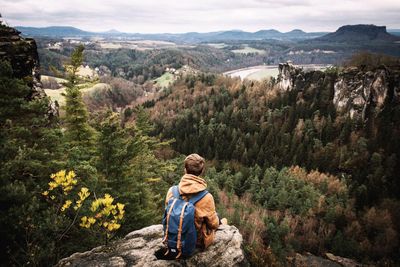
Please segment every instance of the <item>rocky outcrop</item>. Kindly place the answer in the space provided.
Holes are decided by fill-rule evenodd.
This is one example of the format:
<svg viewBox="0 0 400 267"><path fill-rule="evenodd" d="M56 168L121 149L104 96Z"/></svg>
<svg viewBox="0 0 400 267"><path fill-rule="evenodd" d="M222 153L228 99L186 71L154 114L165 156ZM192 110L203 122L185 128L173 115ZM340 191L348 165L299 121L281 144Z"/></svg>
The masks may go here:
<svg viewBox="0 0 400 267"><path fill-rule="evenodd" d="M281 63L278 68L279 72L277 79L277 86L279 90L283 92L288 91L295 90L301 92L308 88L317 86L321 86L325 79L330 77L326 76L323 72L312 69L304 69L300 67L293 65L290 61L285 63Z"/></svg>
<svg viewBox="0 0 400 267"><path fill-rule="evenodd" d="M302 79L301 74L300 76L301 70L300 68L296 68L291 62L287 62L285 63L280 63L278 67L279 72L277 82L278 80L278 88L282 91L289 91L293 89L295 84L295 81L298 80Z"/></svg>
<svg viewBox="0 0 400 267"><path fill-rule="evenodd" d="M328 259L333 262L340 264L340 266L349 267L356 267L363 266L367 266L369 265L361 264L359 263L354 260L342 257L336 256L330 253L326 253L325 255L327 259Z"/></svg>
<svg viewBox="0 0 400 267"><path fill-rule="evenodd" d="M334 86L334 97L333 101L337 109L342 112L349 112L351 117L360 117L364 120L368 117L369 113L375 111L379 112L383 109L384 104L392 101L399 102L399 95L400 81L398 73L392 72L384 67L377 68L373 71L364 72L355 67L344 70L342 73L340 73Z"/></svg>
<svg viewBox="0 0 400 267"><path fill-rule="evenodd" d="M288 262L290 266L295 267L305 267L309 266L318 267L340 267L343 266L337 263L321 257L318 257L309 253L303 255L303 254L296 253L294 257L288 258Z"/></svg>
<svg viewBox="0 0 400 267"><path fill-rule="evenodd" d="M156 258L156 252L160 251L163 247L162 240L162 225L154 225L131 233L124 238L113 243L108 246L101 246L86 252L80 253L76 253L67 258L61 260L56 266L60 267L69 266L145 266L157 267L178 266L248 266L242 248L242 237L237 228L233 226L221 225L216 234L216 238L213 245L212 245L204 251L199 251L187 260L161 260Z"/></svg>
<svg viewBox="0 0 400 267"><path fill-rule="evenodd" d="M347 113L352 118L359 118L365 121L372 114L377 114L384 108L385 104L392 103L400 103L400 66L396 69L389 69L383 66L376 68L371 71L365 71L356 67L347 68L340 72L336 73L317 71L305 71L297 67L290 63L279 64L279 73L277 81L277 87L281 92L295 90L301 92L305 91L327 89L331 94L331 99L338 113Z"/></svg>
<svg viewBox="0 0 400 267"><path fill-rule="evenodd" d="M39 59L35 40L28 38L24 38L20 36L20 32L15 29L0 23L0 61L9 61L13 69L14 76L20 79L24 79L32 89L31 97L41 97L45 95L40 82L40 70Z"/></svg>
<svg viewBox="0 0 400 267"><path fill-rule="evenodd" d="M19 31L4 24L0 20L0 61L8 61L12 66L14 78L23 79L31 89L28 98L31 99L47 97L46 95L41 82L40 70L40 66L36 43L34 39L21 37ZM58 116L59 112L58 107L58 103L49 101L48 118L50 119Z"/></svg>
<svg viewBox="0 0 400 267"><path fill-rule="evenodd" d="M325 253L325 258L316 256L310 253L300 254L296 253L294 257L288 257L288 265L294 267L306 267L310 266L317 267L363 267L361 266L367 267L368 265L361 264L353 260L346 258L336 256L330 253Z"/></svg>

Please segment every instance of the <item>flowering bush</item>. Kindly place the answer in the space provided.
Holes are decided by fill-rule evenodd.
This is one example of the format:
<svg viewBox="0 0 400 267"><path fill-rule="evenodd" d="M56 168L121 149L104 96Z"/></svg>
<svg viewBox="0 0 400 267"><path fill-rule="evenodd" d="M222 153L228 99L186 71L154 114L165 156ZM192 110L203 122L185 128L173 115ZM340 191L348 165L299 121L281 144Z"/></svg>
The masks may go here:
<svg viewBox="0 0 400 267"><path fill-rule="evenodd" d="M120 223L124 217L125 211L124 209L125 205L121 203L114 203L114 198L109 194L105 194L103 198L95 198L90 202L89 200L86 206L86 201L91 194L88 188L82 187L78 190L76 194L73 194L75 188L78 183L74 171L65 172L67 171L62 170L50 176L51 181L48 183L49 188L41 194L50 200L56 207L57 212L60 211L63 215L67 215L67 211L71 209L72 220L71 225L63 232L62 236L64 236L74 223L79 216L80 213L83 213L80 219L79 226L87 229L98 230L106 233L106 241L111 237L111 233L119 229L121 225ZM86 208L82 209L85 204Z"/></svg>
<svg viewBox="0 0 400 267"><path fill-rule="evenodd" d="M42 194L47 197L52 191L58 188L59 188L64 195L68 195L69 193L77 183L77 179L75 179L76 175L73 171L69 171L67 174L65 170L62 170L50 176L50 177L52 181L48 182L49 188L46 192L45 190ZM54 200L57 197L53 194L54 195L50 195L50 198Z"/></svg>
<svg viewBox="0 0 400 267"><path fill-rule="evenodd" d="M89 228L97 222L99 227L103 228L107 233L107 237L111 237L111 232L119 229L121 225L119 222L123 219L125 211L124 208L124 204L119 203L113 204L114 199L108 194L105 194L103 198L95 199L91 204L90 210L95 214L93 217L82 216L80 226L85 228Z"/></svg>

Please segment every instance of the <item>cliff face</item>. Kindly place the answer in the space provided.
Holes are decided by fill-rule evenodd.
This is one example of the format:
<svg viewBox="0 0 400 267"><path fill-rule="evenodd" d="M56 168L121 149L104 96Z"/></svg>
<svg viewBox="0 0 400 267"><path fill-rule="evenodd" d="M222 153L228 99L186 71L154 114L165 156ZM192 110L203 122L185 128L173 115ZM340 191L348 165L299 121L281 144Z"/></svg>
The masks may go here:
<svg viewBox="0 0 400 267"><path fill-rule="evenodd" d="M67 258L61 260L56 266L60 267L69 266L147 266L152 267L182 266L248 266L242 248L242 237L237 228L233 226L221 225L216 234L216 239L212 245L207 250L198 252L190 258L185 260L160 260L155 256L156 252L163 248L162 239L163 234L162 225L155 225L130 233L124 238L111 244L107 247L103 246L98 247L83 253L76 253Z"/></svg>
<svg viewBox="0 0 400 267"><path fill-rule="evenodd" d="M40 68L36 42L30 38L22 38L19 31L0 23L0 61L9 61L13 69L14 75L17 78L26 80L28 84L32 89L32 93L31 97L43 96L45 95L40 82Z"/></svg>
<svg viewBox="0 0 400 267"><path fill-rule="evenodd" d="M400 104L400 69L388 69L383 66L377 68L372 71L364 71L355 67L345 69L337 75L326 73L319 71L304 71L289 63L279 64L279 71L277 88L282 91L288 91L295 90L300 92L309 90L315 88L330 88L332 92L331 99L335 107L337 112L349 114L351 118L360 118L365 121L372 113L378 113L384 108L385 104L391 103Z"/></svg>
<svg viewBox="0 0 400 267"><path fill-rule="evenodd" d="M400 79L399 74L382 67L373 71L363 72L356 68L347 69L340 74L334 85L334 96L333 101L338 111L349 112L351 117L357 116L361 116L363 120L367 119L371 111L372 112L379 112L383 109L385 104L392 102L399 103L400 99Z"/></svg>

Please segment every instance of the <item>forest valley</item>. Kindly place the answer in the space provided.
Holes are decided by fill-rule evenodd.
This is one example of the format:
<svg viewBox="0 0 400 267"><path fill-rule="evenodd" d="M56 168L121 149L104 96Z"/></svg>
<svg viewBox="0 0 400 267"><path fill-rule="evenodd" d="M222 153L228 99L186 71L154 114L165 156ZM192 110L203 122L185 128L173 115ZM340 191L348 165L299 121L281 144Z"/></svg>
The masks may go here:
<svg viewBox="0 0 400 267"><path fill-rule="evenodd" d="M334 88L329 81L337 78L347 68L337 67L317 72L318 82L301 90L279 90L275 78L259 82L202 72L184 75L149 101L122 103L123 97L110 98L115 102L98 102L91 96L83 95L78 85L81 79L76 73L84 60L84 46L78 46L72 52L65 73L65 107L60 107L60 116L53 114L49 97L32 97L31 78L16 78L10 63L0 62L0 207L1 262L11 266L29 265L38 266L51 266L61 258L122 237L130 231L161 222L167 189L178 182L183 172L183 159L185 154L198 153L208 160L206 176L209 191L215 196L218 213L239 228L245 240L245 251L252 266L283 266L295 252L310 252L319 256L329 252L368 264L391 265L399 264L400 204L400 154L400 104L394 101L397 90L387 97L384 106L365 120L337 110L333 104ZM348 62L349 66L356 66L362 72L373 71L383 62L391 80L398 81L400 70L398 61L384 61L368 54ZM391 85L399 91L399 84Z"/></svg>

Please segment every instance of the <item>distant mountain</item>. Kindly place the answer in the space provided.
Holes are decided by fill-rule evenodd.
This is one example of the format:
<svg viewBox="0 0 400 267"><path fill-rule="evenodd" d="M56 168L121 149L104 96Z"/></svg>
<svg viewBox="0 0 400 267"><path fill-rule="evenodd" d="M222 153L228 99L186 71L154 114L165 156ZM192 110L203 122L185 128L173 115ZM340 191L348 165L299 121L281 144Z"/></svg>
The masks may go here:
<svg viewBox="0 0 400 267"><path fill-rule="evenodd" d="M104 34L119 35L123 35L124 33L119 31L115 29L110 29L112 30L109 30L101 33Z"/></svg>
<svg viewBox="0 0 400 267"><path fill-rule="evenodd" d="M283 33L274 29L271 29L267 30L261 30L256 32L252 34L255 38L264 39L276 39L281 37Z"/></svg>
<svg viewBox="0 0 400 267"><path fill-rule="evenodd" d="M387 29L388 33L389 33L393 35L400 36L400 29L388 29L388 31Z"/></svg>
<svg viewBox="0 0 400 267"><path fill-rule="evenodd" d="M219 33L214 36L215 39L224 40L246 40L253 39L253 33L242 31L236 30L232 30L230 31L226 31Z"/></svg>
<svg viewBox="0 0 400 267"><path fill-rule="evenodd" d="M295 29L289 32L286 33L288 34L306 34L306 32L305 32L300 29Z"/></svg>
<svg viewBox="0 0 400 267"><path fill-rule="evenodd" d="M362 24L357 25L348 25L340 27L336 32L327 34L321 37L314 39L318 41L333 42L345 43L356 42L367 42L382 41L391 42L395 41L400 40L400 38L388 33L385 26L368 25Z"/></svg>
<svg viewBox="0 0 400 267"><path fill-rule="evenodd" d="M261 30L254 33L254 34L259 35L259 34L268 35L278 35L282 34L281 32L274 29L270 29L268 30Z"/></svg>
<svg viewBox="0 0 400 267"><path fill-rule="evenodd" d="M248 32L240 30L221 31L204 33L192 32L178 34L166 33L154 34L124 33L114 29L104 32L92 32L86 31L70 26L53 26L40 28L17 26L17 30L21 31L23 35L28 36L68 37L88 37L92 36L117 37L140 39L160 40L187 43L216 42L221 42L229 40L234 41L261 40L271 39L280 40L290 40L299 41L304 40L328 42L336 42L343 43L347 42L382 41L387 41L391 42L399 40L400 30L392 29L388 32L385 26L365 25L362 24L358 25L348 25L340 27L337 31L332 33L322 32L305 32L299 28L288 32L282 32L272 29L261 30L254 32Z"/></svg>
<svg viewBox="0 0 400 267"><path fill-rule="evenodd" d="M88 36L93 35L93 33L91 32L84 31L74 27L70 26L54 26L38 28L36 27L30 27L18 26L15 28L23 34L23 35L30 36L40 36L61 37L70 37L75 36L73 37Z"/></svg>
<svg viewBox="0 0 400 267"><path fill-rule="evenodd" d="M284 33L285 36L291 39L299 39L297 40L306 39L310 39L322 36L328 33L326 32L313 32L307 33L300 29L294 29L294 30Z"/></svg>
<svg viewBox="0 0 400 267"><path fill-rule="evenodd" d="M298 40L309 39L321 36L327 33L326 32L308 33L297 29L289 32L283 33L273 29L267 30L262 30L252 33L253 32L237 31L226 31L218 34L214 36L209 36L208 39L214 39L215 41L222 40L261 40L266 39L289 40Z"/></svg>
<svg viewBox="0 0 400 267"><path fill-rule="evenodd" d="M277 39L278 40L301 40L314 38L326 34L326 32L321 32L307 33L298 29L284 33L278 31L274 29L262 30L255 32L249 32L237 30L210 32L205 33L191 32L179 34L164 33L156 34L122 33L116 30L111 30L104 32L92 32L86 31L70 26L54 26L41 28L17 26L16 28L26 36L37 36L60 37L73 37L106 36L113 36L111 37L121 36L127 38L143 39L172 41L177 42L195 43L206 42L219 42L227 40L241 41L252 40Z"/></svg>

